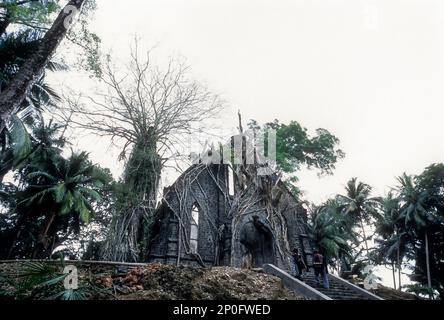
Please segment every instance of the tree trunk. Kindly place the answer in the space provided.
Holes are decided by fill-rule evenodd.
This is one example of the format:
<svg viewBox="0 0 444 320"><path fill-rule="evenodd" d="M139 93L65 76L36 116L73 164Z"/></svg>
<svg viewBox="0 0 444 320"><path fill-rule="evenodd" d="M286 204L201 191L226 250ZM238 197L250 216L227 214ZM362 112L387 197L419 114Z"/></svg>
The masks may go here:
<svg viewBox="0 0 444 320"><path fill-rule="evenodd" d="M426 262L427 276L428 286L429 290L432 290L431 279L430 269L429 256L429 251L428 238L428 234L426 230L425 235L425 244L426 258ZM430 299L432 299L433 298L432 293L431 291L430 293Z"/></svg>
<svg viewBox="0 0 444 320"><path fill-rule="evenodd" d="M15 236L15 237L10 247L10 249L7 256L7 259L10 259L14 250L15 247L17 243L21 233L21 229L19 229Z"/></svg>
<svg viewBox="0 0 444 320"><path fill-rule="evenodd" d="M10 24L10 20L8 16L7 16L2 20L0 20L0 36L1 36L5 33L7 29Z"/></svg>
<svg viewBox="0 0 444 320"><path fill-rule="evenodd" d="M392 260L392 270L393 284L395 291L396 289L396 284L395 269L394 263Z"/></svg>
<svg viewBox="0 0 444 320"><path fill-rule="evenodd" d="M401 268L399 268L398 271L398 279L399 291L401 291L401 285L402 287L401 278Z"/></svg>
<svg viewBox="0 0 444 320"><path fill-rule="evenodd" d="M56 216L56 212L52 213L46 225L42 235L41 236L42 242L46 248L47 246L46 241L47 235L52 224Z"/></svg>
<svg viewBox="0 0 444 320"><path fill-rule="evenodd" d="M11 115L15 113L20 105L28 94L31 88L39 78L51 57L54 53L68 31L65 27L66 23L72 18L74 8L80 11L82 6L86 0L70 0L64 8L59 14L52 26L46 33L39 46L32 56L26 60L18 72L4 91L0 94L0 133L4 129L7 121Z"/></svg>
<svg viewBox="0 0 444 320"><path fill-rule="evenodd" d="M399 243L398 246L398 251L397 253L398 257L397 255L398 263L398 290L401 291L401 261L399 257Z"/></svg>
<svg viewBox="0 0 444 320"><path fill-rule="evenodd" d="M106 247L103 258L107 259L138 262L146 259L147 252L149 251L149 234L143 227L148 225L153 221L155 208L156 198L162 166L160 158L156 151L156 146L152 138L148 137L135 144L124 170L123 179L125 185L131 195L131 199L127 200L126 208L122 209L121 215L116 219L115 224L118 228L112 228L113 232L108 237Z"/></svg>
<svg viewBox="0 0 444 320"><path fill-rule="evenodd" d="M398 290L401 291L401 269L400 252L400 242L399 244L400 239L398 239L397 254L397 258L398 276Z"/></svg>
<svg viewBox="0 0 444 320"><path fill-rule="evenodd" d="M361 217L360 219L361 229L362 229L364 241L367 253L367 258L369 261L369 251L366 235L363 222Z"/></svg>

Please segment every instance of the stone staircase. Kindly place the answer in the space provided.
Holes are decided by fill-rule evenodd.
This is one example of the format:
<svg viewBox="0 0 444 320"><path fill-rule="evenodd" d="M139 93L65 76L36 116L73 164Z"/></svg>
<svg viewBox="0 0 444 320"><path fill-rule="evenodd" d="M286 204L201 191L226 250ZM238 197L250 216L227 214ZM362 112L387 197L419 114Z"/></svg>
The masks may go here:
<svg viewBox="0 0 444 320"><path fill-rule="evenodd" d="M303 276L303 282L334 300L374 300L374 298L363 293L359 292L359 290L355 290L348 285L336 278L330 275L328 279L330 288L328 289L324 288L322 284L317 284L315 277L313 272L306 272Z"/></svg>
<svg viewBox="0 0 444 320"><path fill-rule="evenodd" d="M313 271L304 273L301 281L290 274L286 271L271 264L264 264L263 269L265 272L281 278L284 286L309 299L320 300L383 300L382 298L339 277L332 274L328 274L329 284L329 289L324 288L322 284L317 284Z"/></svg>

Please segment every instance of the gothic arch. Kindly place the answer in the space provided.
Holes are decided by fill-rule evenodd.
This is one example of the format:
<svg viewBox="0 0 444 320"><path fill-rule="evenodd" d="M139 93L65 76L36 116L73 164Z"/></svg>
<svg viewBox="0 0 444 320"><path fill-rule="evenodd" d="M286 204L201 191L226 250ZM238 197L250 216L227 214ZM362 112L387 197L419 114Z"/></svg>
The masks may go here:
<svg viewBox="0 0 444 320"><path fill-rule="evenodd" d="M193 254L198 252L199 234L199 223L201 219L201 210L199 204L196 202L194 202L191 209L190 230L190 250Z"/></svg>

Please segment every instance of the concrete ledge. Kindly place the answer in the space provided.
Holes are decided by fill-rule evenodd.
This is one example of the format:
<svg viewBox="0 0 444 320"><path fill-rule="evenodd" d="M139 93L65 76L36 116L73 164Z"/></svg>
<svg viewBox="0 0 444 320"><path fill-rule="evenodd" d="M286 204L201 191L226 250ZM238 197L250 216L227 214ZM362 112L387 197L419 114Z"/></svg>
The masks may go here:
<svg viewBox="0 0 444 320"><path fill-rule="evenodd" d="M295 278L289 274L285 271L271 264L266 264L262 266L266 273L271 274L280 278L283 282L284 286L305 297L310 299L319 300L332 300L332 299L319 291L309 286L303 282Z"/></svg>
<svg viewBox="0 0 444 320"><path fill-rule="evenodd" d="M384 299L360 287L342 278L332 274L328 274L329 278L334 279L355 292L365 296L366 297L372 300L384 300Z"/></svg>

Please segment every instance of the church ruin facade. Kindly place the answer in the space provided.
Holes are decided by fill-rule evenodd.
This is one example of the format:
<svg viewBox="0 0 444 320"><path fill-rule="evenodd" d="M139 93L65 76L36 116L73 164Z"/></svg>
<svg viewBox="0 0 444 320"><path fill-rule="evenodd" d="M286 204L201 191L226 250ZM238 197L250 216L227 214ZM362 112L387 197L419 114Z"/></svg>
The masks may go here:
<svg viewBox="0 0 444 320"><path fill-rule="evenodd" d="M216 164L206 164L202 163L193 165L180 176L174 184L166 189L158 213L158 218L150 253L150 261L171 264L190 264L206 266L260 267L267 262L287 270L291 269L291 251L296 247L310 265L312 250L307 234L307 214L301 203L292 194L283 182L274 174L264 176L256 174L258 167L254 165L237 165L225 164L221 162Z"/></svg>

